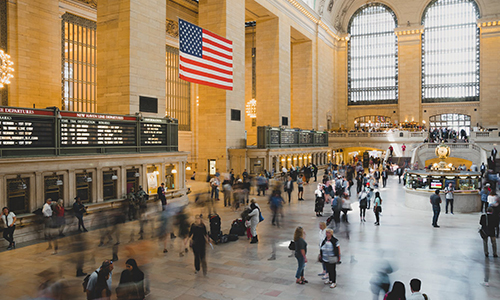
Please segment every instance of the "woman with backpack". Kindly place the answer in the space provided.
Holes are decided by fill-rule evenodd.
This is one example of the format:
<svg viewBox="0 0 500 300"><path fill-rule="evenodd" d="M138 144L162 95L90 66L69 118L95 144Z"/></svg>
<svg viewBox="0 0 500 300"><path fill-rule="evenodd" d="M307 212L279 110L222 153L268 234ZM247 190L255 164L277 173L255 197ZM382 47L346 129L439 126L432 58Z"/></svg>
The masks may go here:
<svg viewBox="0 0 500 300"><path fill-rule="evenodd" d="M374 206L374 211L376 219L375 225L378 226L380 225L380 214L382 211L382 206L381 208L382 200L380 196L380 194L378 191L375 193Z"/></svg>

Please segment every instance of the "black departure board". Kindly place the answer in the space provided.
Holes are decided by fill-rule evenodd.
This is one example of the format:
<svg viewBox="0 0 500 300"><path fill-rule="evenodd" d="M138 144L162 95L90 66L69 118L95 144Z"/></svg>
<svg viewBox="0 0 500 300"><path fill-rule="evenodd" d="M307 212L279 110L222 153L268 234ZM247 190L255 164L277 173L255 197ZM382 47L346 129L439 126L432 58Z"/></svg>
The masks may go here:
<svg viewBox="0 0 500 300"><path fill-rule="evenodd" d="M167 145L167 125L165 120L163 119L144 118L140 125L141 146L163 146Z"/></svg>
<svg viewBox="0 0 500 300"><path fill-rule="evenodd" d="M66 113L61 111L60 130L60 139L61 147L90 146L136 146L136 125L135 118L122 116L116 120L118 118L109 118L108 115L86 114ZM81 115L85 117L74 118L75 115ZM125 121L130 118L130 122Z"/></svg>
<svg viewBox="0 0 500 300"><path fill-rule="evenodd" d="M60 111L56 108L48 109L35 109L8 107L0 107L0 157L51 155L76 155L101 153L144 152L158 151L162 152L177 151L178 139L177 132L178 128L175 120L124 115L114 115L78 112Z"/></svg>
<svg viewBox="0 0 500 300"><path fill-rule="evenodd" d="M49 115L52 113L46 111L26 109L4 108L0 108L0 147L23 148L50 147L55 147L54 133L55 129L54 119L43 117L45 115Z"/></svg>

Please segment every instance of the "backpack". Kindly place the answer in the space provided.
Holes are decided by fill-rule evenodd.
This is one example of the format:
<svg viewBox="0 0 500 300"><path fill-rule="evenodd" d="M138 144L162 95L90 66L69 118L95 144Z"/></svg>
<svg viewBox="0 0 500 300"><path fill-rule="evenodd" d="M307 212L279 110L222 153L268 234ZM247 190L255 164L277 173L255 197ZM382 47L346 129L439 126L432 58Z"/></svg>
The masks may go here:
<svg viewBox="0 0 500 300"><path fill-rule="evenodd" d="M335 210L337 208L338 204L338 197L334 197L332 200L331 206L333 207L331 208Z"/></svg>
<svg viewBox="0 0 500 300"><path fill-rule="evenodd" d="M93 272L85 276L85 278L84 278L82 283L83 291L83 292L87 292L87 288L90 277L94 272ZM97 271L95 271L96 274L99 274L99 272Z"/></svg>
<svg viewBox="0 0 500 300"><path fill-rule="evenodd" d="M295 241L291 241L288 247L289 250L295 251L296 249Z"/></svg>

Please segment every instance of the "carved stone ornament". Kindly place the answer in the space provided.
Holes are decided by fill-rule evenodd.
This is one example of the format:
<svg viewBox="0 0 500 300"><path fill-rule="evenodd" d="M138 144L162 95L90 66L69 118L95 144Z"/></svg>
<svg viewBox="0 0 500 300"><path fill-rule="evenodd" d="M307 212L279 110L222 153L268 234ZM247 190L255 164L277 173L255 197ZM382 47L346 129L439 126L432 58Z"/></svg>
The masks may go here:
<svg viewBox="0 0 500 300"><path fill-rule="evenodd" d="M97 8L97 0L78 0L76 1L81 2L93 8Z"/></svg>
<svg viewBox="0 0 500 300"><path fill-rule="evenodd" d="M176 38L179 36L179 30L178 23L179 22L167 19L166 20L166 34L170 36Z"/></svg>

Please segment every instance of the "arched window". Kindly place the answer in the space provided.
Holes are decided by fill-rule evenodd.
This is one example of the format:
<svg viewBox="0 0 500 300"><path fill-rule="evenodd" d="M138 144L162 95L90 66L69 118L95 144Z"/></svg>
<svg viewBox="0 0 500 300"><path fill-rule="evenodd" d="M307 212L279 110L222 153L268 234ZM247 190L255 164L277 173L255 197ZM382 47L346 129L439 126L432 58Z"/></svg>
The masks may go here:
<svg viewBox="0 0 500 300"><path fill-rule="evenodd" d="M468 115L452 113L448 114L443 114L431 116L429 119L430 130L438 129L440 130L444 129L456 131L459 134L463 128L468 136L470 133L471 121L471 117Z"/></svg>
<svg viewBox="0 0 500 300"><path fill-rule="evenodd" d="M397 103L398 95L398 56L397 39L394 30L397 26L397 20L393 11L385 5L379 4L369 4L360 8L353 16L350 21L348 29L350 36L348 48L348 105L367 104Z"/></svg>
<svg viewBox="0 0 500 300"><path fill-rule="evenodd" d="M423 14L422 23L424 27L424 33L422 37L422 102L426 103L439 102L471 101L479 101L479 30L476 22L479 17L479 10L474 0L433 0L428 6Z"/></svg>

